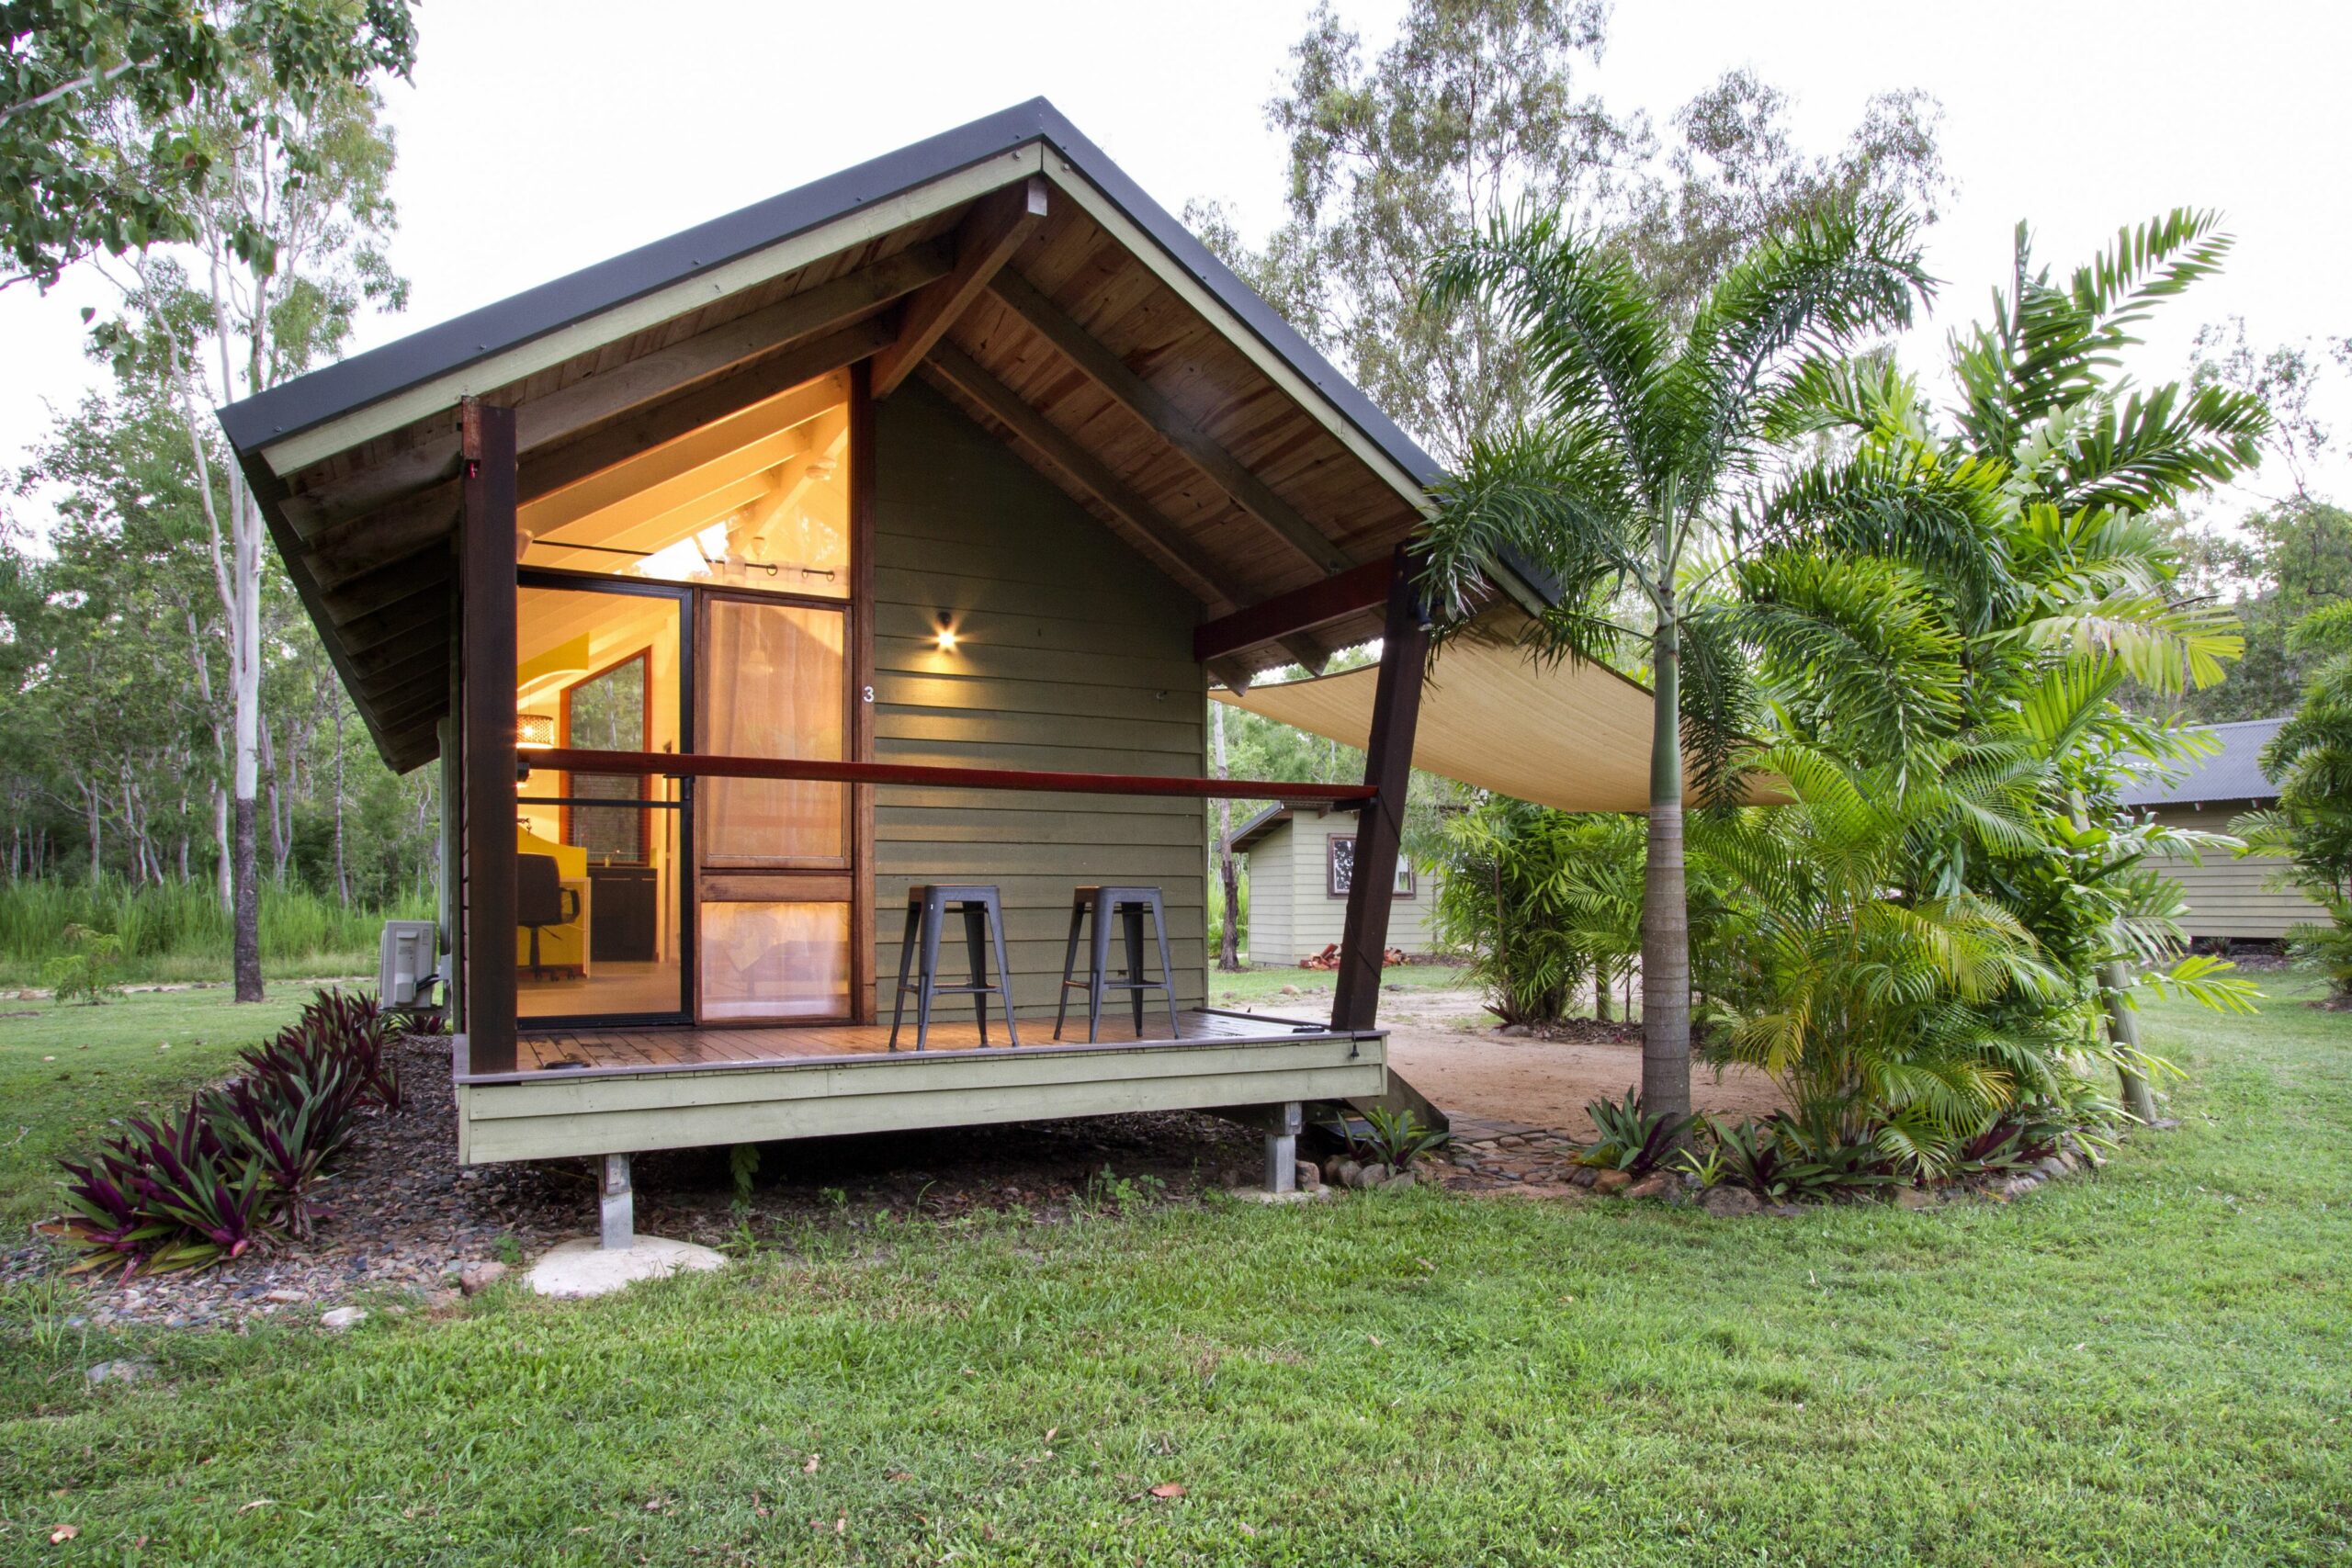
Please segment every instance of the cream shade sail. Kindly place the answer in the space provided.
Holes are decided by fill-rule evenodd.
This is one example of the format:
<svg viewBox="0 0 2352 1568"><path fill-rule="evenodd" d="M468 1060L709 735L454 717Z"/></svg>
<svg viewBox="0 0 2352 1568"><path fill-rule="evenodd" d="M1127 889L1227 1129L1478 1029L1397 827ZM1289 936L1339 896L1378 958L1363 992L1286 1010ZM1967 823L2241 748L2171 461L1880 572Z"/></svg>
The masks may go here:
<svg viewBox="0 0 2352 1568"><path fill-rule="evenodd" d="M1653 698L1648 689L1600 665L1562 661L1549 665L1532 659L1500 627L1454 640L1442 650L1423 689L1412 761L1419 769L1487 790L1564 810L1582 812L1643 812L1648 807ZM1212 693L1218 701L1359 749L1368 741L1378 670L1375 664L1317 679Z"/></svg>

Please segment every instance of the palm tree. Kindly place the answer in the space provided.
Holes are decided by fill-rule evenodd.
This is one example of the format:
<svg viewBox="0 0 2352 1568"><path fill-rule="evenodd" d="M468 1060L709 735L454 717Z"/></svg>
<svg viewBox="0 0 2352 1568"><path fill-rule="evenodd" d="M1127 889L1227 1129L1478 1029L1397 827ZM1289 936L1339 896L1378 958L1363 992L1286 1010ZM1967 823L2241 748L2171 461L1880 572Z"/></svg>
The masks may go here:
<svg viewBox="0 0 2352 1568"><path fill-rule="evenodd" d="M1929 289L1910 221L1889 210L1820 211L1758 246L1730 269L1680 324L1618 253L1547 215L1504 224L1437 257L1426 280L1430 304L1442 310L1474 302L1495 310L1514 334L1539 396L1538 413L1523 429L1473 443L1459 477L1442 487L1429 535L1425 583L1456 626L1466 620L1491 564L1509 551L1547 571L1558 585L1555 606L1531 625L1526 642L1537 658L1597 659L1635 638L1646 642L1655 701L1642 931L1645 1106L1677 1118L1690 1111L1690 963L1683 838L1685 717L1702 795L1725 784L1736 716L1723 700L1732 655L1685 586L1685 570L1733 536L1733 506L1756 485L1778 444L1855 344L1905 324ZM1613 613L1628 607L1648 625L1626 625Z"/></svg>

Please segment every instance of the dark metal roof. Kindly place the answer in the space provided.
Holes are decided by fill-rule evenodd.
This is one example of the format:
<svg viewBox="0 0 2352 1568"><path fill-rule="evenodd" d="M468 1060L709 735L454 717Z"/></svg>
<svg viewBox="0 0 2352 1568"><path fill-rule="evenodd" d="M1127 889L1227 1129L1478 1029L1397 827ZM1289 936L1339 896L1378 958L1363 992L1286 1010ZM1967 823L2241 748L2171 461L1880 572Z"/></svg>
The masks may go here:
<svg viewBox="0 0 2352 1568"><path fill-rule="evenodd" d="M1414 479L1426 484L1442 476L1440 467L1283 320L1041 96L661 240L378 348L304 375L220 410L220 419L233 446L243 455L549 333L1035 141L1047 143L1204 286L1271 350L1291 364L1335 410Z"/></svg>
<svg viewBox="0 0 2352 1568"><path fill-rule="evenodd" d="M2188 766L2177 780L2168 783L2152 773L2120 792L2120 803L2127 806L2163 806L2220 801L2274 799L2279 792L2260 768L2259 754L2286 721L2285 717L2222 723L2206 728L2206 732L2221 741L2221 751Z"/></svg>
<svg viewBox="0 0 2352 1568"><path fill-rule="evenodd" d="M1231 846L1236 852L1245 852L1258 840L1267 835L1276 824L1290 820L1291 808L1277 801L1261 808L1234 829Z"/></svg>

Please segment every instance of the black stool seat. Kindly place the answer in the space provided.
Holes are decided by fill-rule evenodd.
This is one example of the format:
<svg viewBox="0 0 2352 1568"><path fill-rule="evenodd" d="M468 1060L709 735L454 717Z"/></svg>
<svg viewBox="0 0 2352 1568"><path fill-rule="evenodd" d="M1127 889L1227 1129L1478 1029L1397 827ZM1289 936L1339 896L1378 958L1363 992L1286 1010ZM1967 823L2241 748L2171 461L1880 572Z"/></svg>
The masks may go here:
<svg viewBox="0 0 2352 1568"><path fill-rule="evenodd" d="M888 1050L895 1053L908 991L915 991L918 1002L917 1052L925 1049L933 997L941 994L971 995L975 999L981 1047L988 1046L988 995L996 994L1003 1004L1006 1031L1012 1046L1020 1045L1011 997L999 889L993 885L918 885L910 886L899 978ZM938 951L945 913L953 908L963 915L969 963L969 980L960 984L940 984L937 979ZM989 982L987 956L992 942L997 979ZM921 969L912 980L909 976L919 946Z"/></svg>
<svg viewBox="0 0 2352 1568"><path fill-rule="evenodd" d="M1125 991L1130 994L1136 1036L1142 1039L1146 990L1161 989L1169 1010L1171 1040L1182 1036L1173 1004L1172 978L1161 891L1158 886L1085 886L1074 888L1060 999L1054 1038L1061 1038L1072 988L1088 993L1089 1043L1097 1041L1105 991ZM1147 978L1143 962L1142 921L1147 910L1151 915L1159 962L1159 979ZM1122 976L1108 974L1110 926L1114 916L1123 926L1127 967ZM1085 979L1072 978L1082 931L1090 914L1092 919L1089 973Z"/></svg>

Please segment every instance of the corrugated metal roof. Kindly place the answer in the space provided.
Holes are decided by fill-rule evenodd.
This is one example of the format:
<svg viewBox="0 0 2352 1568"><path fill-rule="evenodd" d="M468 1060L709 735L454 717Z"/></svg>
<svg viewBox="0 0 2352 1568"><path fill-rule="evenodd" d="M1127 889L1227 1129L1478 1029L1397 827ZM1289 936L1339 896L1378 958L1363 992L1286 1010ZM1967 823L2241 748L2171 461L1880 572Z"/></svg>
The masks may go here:
<svg viewBox="0 0 2352 1568"><path fill-rule="evenodd" d="M2220 724L2205 728L2222 745L2219 753L2190 765L2170 783L2156 775L2121 790L2120 799L2126 806L2181 805L2214 801L2275 798L2279 792L2260 768L2258 755L2285 722L2281 717Z"/></svg>

